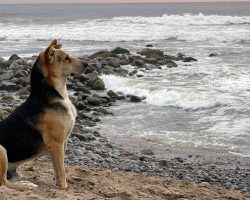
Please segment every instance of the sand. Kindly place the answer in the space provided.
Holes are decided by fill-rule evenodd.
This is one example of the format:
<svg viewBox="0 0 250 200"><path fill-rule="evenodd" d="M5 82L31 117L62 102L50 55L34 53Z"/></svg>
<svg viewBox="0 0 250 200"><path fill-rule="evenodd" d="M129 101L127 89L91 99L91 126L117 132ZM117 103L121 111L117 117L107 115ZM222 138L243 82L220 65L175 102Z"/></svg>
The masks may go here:
<svg viewBox="0 0 250 200"><path fill-rule="evenodd" d="M162 199L177 200L213 200L217 199L238 200L246 200L250 199L250 194L242 194L238 191L228 190L209 185L210 184L193 184L195 183L172 180L166 177L151 177L139 174L134 174L125 172L108 170L106 169L92 169L85 167L75 166L66 166L69 186L67 190L59 190L55 185L53 178L53 172L52 165L49 163L33 162L22 167L20 170L23 176L23 180L28 180L38 185L37 189L22 192L9 189L4 186L0 187L0 200L45 200L49 199L58 200L97 200L101 199L124 200L158 200Z"/></svg>

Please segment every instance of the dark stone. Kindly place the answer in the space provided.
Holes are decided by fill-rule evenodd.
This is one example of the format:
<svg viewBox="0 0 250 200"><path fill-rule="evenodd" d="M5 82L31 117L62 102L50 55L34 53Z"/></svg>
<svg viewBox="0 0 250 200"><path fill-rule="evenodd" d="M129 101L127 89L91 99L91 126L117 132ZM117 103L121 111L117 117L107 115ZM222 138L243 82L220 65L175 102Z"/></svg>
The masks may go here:
<svg viewBox="0 0 250 200"><path fill-rule="evenodd" d="M153 47L153 45L151 44L147 44L146 47Z"/></svg>
<svg viewBox="0 0 250 200"><path fill-rule="evenodd" d="M118 54L128 54L131 52L126 49L119 47L118 47L116 48L115 49L111 51L111 53Z"/></svg>
<svg viewBox="0 0 250 200"><path fill-rule="evenodd" d="M103 81L104 80L102 80L98 77L96 76L94 76L90 78L87 83L88 86L95 90L103 90L105 89L105 85Z"/></svg>
<svg viewBox="0 0 250 200"><path fill-rule="evenodd" d="M183 60L183 62L194 62L199 61L197 59L190 57L185 57Z"/></svg>
<svg viewBox="0 0 250 200"><path fill-rule="evenodd" d="M79 140L83 141L87 141L96 140L96 139L92 134L88 133L83 134L77 133L73 133L72 136L74 136L78 138Z"/></svg>
<svg viewBox="0 0 250 200"><path fill-rule="evenodd" d="M14 83L6 81L3 81L0 85L0 90L13 91L17 90L21 87L19 87Z"/></svg>
<svg viewBox="0 0 250 200"><path fill-rule="evenodd" d="M139 71L136 70L134 70L130 72L129 75L130 76L136 75L135 74Z"/></svg>
<svg viewBox="0 0 250 200"><path fill-rule="evenodd" d="M155 58L164 57L164 53L160 50L156 49L144 49L140 52L138 53L147 57L151 57Z"/></svg>
<svg viewBox="0 0 250 200"><path fill-rule="evenodd" d="M131 95L130 98L131 102L141 102L141 98L137 96L133 95Z"/></svg>
<svg viewBox="0 0 250 200"><path fill-rule="evenodd" d="M86 99L87 100L89 105L96 106L98 106L102 103L100 99L97 98L92 96L88 96Z"/></svg>
<svg viewBox="0 0 250 200"><path fill-rule="evenodd" d="M128 70L121 68L117 69L114 69L114 73L115 72L121 76L125 76L130 72Z"/></svg>
<svg viewBox="0 0 250 200"><path fill-rule="evenodd" d="M142 67L146 64L145 63L144 61L139 59L134 59L136 60L133 60L132 64L133 66Z"/></svg>
<svg viewBox="0 0 250 200"><path fill-rule="evenodd" d="M76 106L77 109L80 110L84 110L87 106L82 102L78 102Z"/></svg>
<svg viewBox="0 0 250 200"><path fill-rule="evenodd" d="M18 55L14 54L11 56L10 57L8 61L14 62L20 59L21 59Z"/></svg>
<svg viewBox="0 0 250 200"><path fill-rule="evenodd" d="M155 58L145 58L142 60L146 63L153 64L157 64L158 62L159 61Z"/></svg>
<svg viewBox="0 0 250 200"><path fill-rule="evenodd" d="M219 54L215 52L213 53L212 53L208 56L211 57L215 57L219 56Z"/></svg>
<svg viewBox="0 0 250 200"><path fill-rule="evenodd" d="M116 100L120 100L125 99L125 95L124 94L120 94L113 92L115 91L109 90L107 93L107 95L111 98Z"/></svg>
<svg viewBox="0 0 250 200"><path fill-rule="evenodd" d="M147 155L154 155L154 151L153 153L152 149L143 149L141 152L142 154Z"/></svg>

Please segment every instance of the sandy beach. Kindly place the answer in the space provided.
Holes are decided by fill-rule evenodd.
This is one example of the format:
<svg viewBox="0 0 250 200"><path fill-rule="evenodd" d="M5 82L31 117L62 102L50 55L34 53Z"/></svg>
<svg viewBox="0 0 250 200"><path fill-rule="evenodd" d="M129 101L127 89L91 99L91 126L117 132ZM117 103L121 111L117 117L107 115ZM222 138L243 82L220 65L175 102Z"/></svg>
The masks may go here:
<svg viewBox="0 0 250 200"><path fill-rule="evenodd" d="M66 166L68 177L69 187L66 191L62 190L58 190L53 181L53 174L52 165L48 163L35 163L35 162L22 167L21 171L25 179L39 185L38 188L31 191L20 192L4 188L5 187L0 188L0 200L20 200L43 200L52 199L57 200L61 199L74 200L97 200L102 199L125 200L150 200L154 199L181 200L187 199L198 200L202 199L207 200L219 199L224 200L245 200L250 199L249 195L245 195L235 191L223 189L207 184L196 184L189 182L173 180L169 178L147 176L136 174L110 170L85 168L85 166L78 167Z"/></svg>

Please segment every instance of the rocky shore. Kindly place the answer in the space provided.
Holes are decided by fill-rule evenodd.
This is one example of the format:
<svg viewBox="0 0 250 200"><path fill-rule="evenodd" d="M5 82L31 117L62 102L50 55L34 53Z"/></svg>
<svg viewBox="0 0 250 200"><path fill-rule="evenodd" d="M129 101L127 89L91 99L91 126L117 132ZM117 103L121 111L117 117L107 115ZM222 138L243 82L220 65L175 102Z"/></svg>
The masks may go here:
<svg viewBox="0 0 250 200"><path fill-rule="evenodd" d="M146 142L141 144L128 140L122 145L117 145L116 141L111 141L101 135L95 127L98 122L106 115L116 115L109 109L115 102L124 101L134 103L138 103L144 100L144 97L110 91L106 91L104 82L98 77L103 74L110 75L140 77L142 76L140 72L147 70L158 69L165 67L171 68L178 67L178 63L182 62L191 64L198 60L180 53L174 56L170 55L165 55L161 50L155 49L149 45L136 54L131 54L128 50L119 47L111 51L103 50L90 55L79 57L89 63L89 67L85 70L85 74L83 74L69 78L67 85L70 92L70 96L78 111L77 121L71 137L70 138L65 160L67 164L94 167L132 172L138 174L165 176L180 180L198 183L208 186L215 185L238 190L244 193L250 193L250 169L249 164L250 158L244 158L238 157L221 152L196 151L177 149L160 149L163 148ZM13 55L7 60L0 58L0 121L12 112L14 108L22 103L29 96L29 77L31 68L37 56L26 58L21 58L17 55ZM135 66L135 70L128 70L127 65ZM50 157L40 159L39 161L48 161Z"/></svg>

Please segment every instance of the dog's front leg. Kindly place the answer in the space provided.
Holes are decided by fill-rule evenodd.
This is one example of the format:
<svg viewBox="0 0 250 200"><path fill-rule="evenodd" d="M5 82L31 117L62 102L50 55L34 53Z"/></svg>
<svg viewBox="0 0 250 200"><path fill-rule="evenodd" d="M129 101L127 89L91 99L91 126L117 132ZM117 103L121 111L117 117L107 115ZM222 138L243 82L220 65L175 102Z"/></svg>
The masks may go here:
<svg viewBox="0 0 250 200"><path fill-rule="evenodd" d="M52 162L54 168L55 174L56 184L62 189L66 189L67 187L66 177L65 173L64 160L64 144L60 144L56 143L57 144L53 144L50 148L50 151Z"/></svg>

